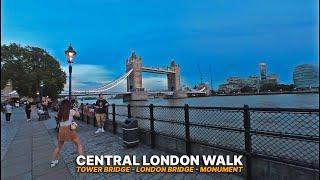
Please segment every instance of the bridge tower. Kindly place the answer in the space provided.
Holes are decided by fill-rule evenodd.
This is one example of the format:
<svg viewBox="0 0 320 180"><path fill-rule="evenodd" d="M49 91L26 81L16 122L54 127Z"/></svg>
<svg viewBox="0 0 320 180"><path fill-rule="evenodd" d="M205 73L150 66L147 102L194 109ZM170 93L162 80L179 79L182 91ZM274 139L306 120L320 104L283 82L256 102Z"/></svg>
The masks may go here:
<svg viewBox="0 0 320 180"><path fill-rule="evenodd" d="M175 91L180 90L180 69L179 64L178 66L174 60L173 59L169 67L168 68L169 70L175 72L173 73L169 73L167 74L167 78L168 90L171 91Z"/></svg>
<svg viewBox="0 0 320 180"><path fill-rule="evenodd" d="M137 57L134 51L133 51L129 59L127 59L126 64L126 72L131 71L129 70L133 69L132 73L128 76L127 81L127 91L130 92L143 91L142 84L142 61L141 57Z"/></svg>

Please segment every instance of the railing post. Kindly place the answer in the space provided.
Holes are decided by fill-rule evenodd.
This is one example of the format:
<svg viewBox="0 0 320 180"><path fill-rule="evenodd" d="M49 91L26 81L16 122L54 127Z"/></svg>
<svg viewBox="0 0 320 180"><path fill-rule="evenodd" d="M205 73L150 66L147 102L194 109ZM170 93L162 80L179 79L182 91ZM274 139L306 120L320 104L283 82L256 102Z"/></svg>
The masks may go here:
<svg viewBox="0 0 320 180"><path fill-rule="evenodd" d="M191 150L190 137L190 129L189 114L189 105L187 104L186 103L184 107L185 121L185 136L186 150L186 154L189 155L191 154Z"/></svg>
<svg viewBox="0 0 320 180"><path fill-rule="evenodd" d="M127 105L128 111L128 118L131 118L131 105L129 104Z"/></svg>
<svg viewBox="0 0 320 180"><path fill-rule="evenodd" d="M251 180L252 179L251 156L252 147L251 146L251 141L250 128L251 130L250 121L250 114L249 107L248 105L244 105L244 109L243 116L244 120L245 138L245 149L246 155L245 153L246 159L246 178L247 180Z"/></svg>
<svg viewBox="0 0 320 180"><path fill-rule="evenodd" d="M113 126L113 134L116 134L116 125L115 118L116 114L115 109L115 104L112 104L112 120L113 124L112 122Z"/></svg>
<svg viewBox="0 0 320 180"><path fill-rule="evenodd" d="M154 124L154 117L153 108L153 104L151 104L149 105L150 113L150 138L151 148L154 148L155 146L155 139Z"/></svg>

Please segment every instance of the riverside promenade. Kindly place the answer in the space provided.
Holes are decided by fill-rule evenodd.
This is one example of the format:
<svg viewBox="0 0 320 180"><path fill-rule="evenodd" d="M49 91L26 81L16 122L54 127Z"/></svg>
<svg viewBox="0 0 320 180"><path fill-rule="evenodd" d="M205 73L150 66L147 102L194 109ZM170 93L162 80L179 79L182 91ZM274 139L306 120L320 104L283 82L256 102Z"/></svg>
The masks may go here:
<svg viewBox="0 0 320 180"><path fill-rule="evenodd" d="M59 157L59 165L53 168L50 168L51 153L56 142L55 121L53 118L45 121L38 121L34 108L32 115L32 121L27 123L23 108L18 108L13 111L12 121L8 123L5 121L5 117L1 116L1 145L5 145L1 150L1 179L43 179L47 180L52 179L125 179L212 179L242 179L241 177L228 174L205 174L195 173L191 174L175 173L124 173L120 174L116 173L104 173L96 174L76 173L76 168L75 160L77 153L72 142L66 142ZM138 158L144 155L151 155L155 154L159 155L167 153L158 150L152 149L142 144L134 148L125 148L120 137L109 132L94 134L95 128L82 122L78 122L79 125L77 131L83 145L85 154L106 155L137 155ZM50 116L54 117L55 113L50 111Z"/></svg>
<svg viewBox="0 0 320 180"><path fill-rule="evenodd" d="M26 116L23 108L18 108L13 110L12 118L10 122L6 122L3 113L1 117L1 179L42 179L73 179L72 175L64 162L59 158L61 163L55 168L50 168L51 155L50 155L54 147L51 137L43 122L37 121L37 115L34 113L36 109L33 109L32 118L32 122L26 122Z"/></svg>

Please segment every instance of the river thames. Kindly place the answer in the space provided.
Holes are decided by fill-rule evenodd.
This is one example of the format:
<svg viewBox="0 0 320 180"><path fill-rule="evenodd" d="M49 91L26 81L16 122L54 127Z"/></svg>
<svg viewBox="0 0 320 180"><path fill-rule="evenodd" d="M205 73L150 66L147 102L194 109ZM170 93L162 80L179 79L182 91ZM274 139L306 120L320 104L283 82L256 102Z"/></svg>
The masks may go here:
<svg viewBox="0 0 320 180"><path fill-rule="evenodd" d="M280 108L319 108L319 94L278 94L276 95L262 95L240 96L221 96L201 97L197 97L181 99L173 99L153 98L146 101L142 101L130 102L130 104L135 105L147 105L151 104L158 105L179 106L180 105L189 104L189 106L203 106L226 107L241 107L245 104L249 105L249 107L257 107ZM127 102L125 102L121 99L107 99L110 104L114 103L118 105L127 104ZM95 102L95 100L86 100L82 101L78 101L91 104Z"/></svg>
<svg viewBox="0 0 320 180"><path fill-rule="evenodd" d="M243 110L235 109L192 108L192 106L205 107L242 107L246 104L253 108L288 108L319 109L319 94L279 94L277 95L262 95L240 96L223 96L201 97L181 99L167 99L159 98L142 101L130 102L131 105L135 105L130 108L130 115L137 120L139 128L145 131L150 131L151 127L150 120L150 111L149 107L143 107L140 105L147 105L151 104L164 106L154 106L153 110L154 126L154 132L157 134L163 134L172 137L185 138L185 112L183 107L162 107L165 106L181 106L185 104L189 104L188 116L189 122L194 125L189 126L190 134L190 139L195 142L200 142L206 144L241 150L245 149L244 117ZM250 118L251 129L257 131L261 131L298 136L319 137L319 113L314 112L310 113L287 111L276 111L250 110ZM314 164L319 164L319 144L314 141L308 141L296 139L289 139L278 136L270 136L258 134L251 134L252 145L252 152L269 156L290 159L294 159L298 161ZM126 106L115 106L115 121L121 124L127 119L128 109ZM108 99L110 104L122 105L125 104L121 99ZM111 118L112 108L109 106L110 120ZM91 100L87 103L94 103L96 100ZM240 130L238 131L230 130L230 128Z"/></svg>

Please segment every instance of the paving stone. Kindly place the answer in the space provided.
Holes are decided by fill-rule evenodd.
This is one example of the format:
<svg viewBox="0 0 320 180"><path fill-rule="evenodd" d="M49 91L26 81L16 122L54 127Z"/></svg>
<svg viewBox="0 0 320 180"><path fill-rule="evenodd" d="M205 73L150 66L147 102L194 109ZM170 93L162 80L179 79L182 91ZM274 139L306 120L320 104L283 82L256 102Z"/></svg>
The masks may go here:
<svg viewBox="0 0 320 180"><path fill-rule="evenodd" d="M50 156L46 156L41 158L40 158L32 161L32 166L34 167L40 165L38 164L48 163L46 164L50 165L51 159L51 157Z"/></svg>
<svg viewBox="0 0 320 180"><path fill-rule="evenodd" d="M39 176L47 174L58 170L61 169L65 168L65 167L64 163L58 163L55 167L51 168L49 163L47 162L43 162L45 163L42 163L36 166L33 166L32 172L33 176Z"/></svg>
<svg viewBox="0 0 320 180"><path fill-rule="evenodd" d="M74 178L72 177L67 169L63 168L64 169L59 169L55 171L53 171L44 175L40 176L34 177L34 180L73 180Z"/></svg>
<svg viewBox="0 0 320 180"><path fill-rule="evenodd" d="M4 178L15 176L25 173L30 172L31 170L31 162L29 161L21 161L21 162L4 167L1 166L1 172L4 172L2 173L1 174L1 179Z"/></svg>
<svg viewBox="0 0 320 180"><path fill-rule="evenodd" d="M46 152L40 151L42 152L34 153L33 154L32 159L35 160L36 160L40 159L44 157L51 156L51 152Z"/></svg>
<svg viewBox="0 0 320 180"><path fill-rule="evenodd" d="M2 179L4 180L31 180L32 179L32 175L31 172L26 172L28 173L25 173L15 176L7 178Z"/></svg>
<svg viewBox="0 0 320 180"><path fill-rule="evenodd" d="M31 148L30 144L24 145L26 144L22 144L20 148L10 149L6 156L8 158L13 158L27 154L31 154Z"/></svg>
<svg viewBox="0 0 320 180"><path fill-rule="evenodd" d="M1 166L4 167L9 166L9 165L18 163L22 162L27 161L31 162L31 158L30 156L20 155L22 156L18 156L13 158L8 159L7 157L2 160L1 162Z"/></svg>

